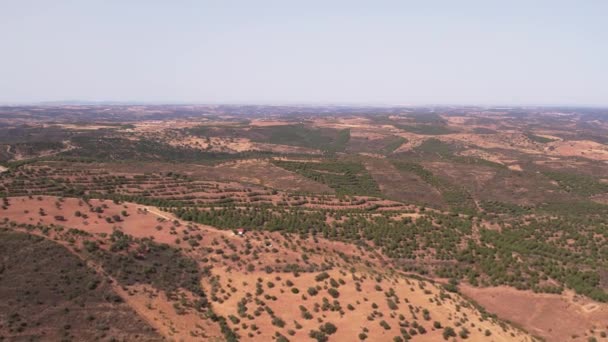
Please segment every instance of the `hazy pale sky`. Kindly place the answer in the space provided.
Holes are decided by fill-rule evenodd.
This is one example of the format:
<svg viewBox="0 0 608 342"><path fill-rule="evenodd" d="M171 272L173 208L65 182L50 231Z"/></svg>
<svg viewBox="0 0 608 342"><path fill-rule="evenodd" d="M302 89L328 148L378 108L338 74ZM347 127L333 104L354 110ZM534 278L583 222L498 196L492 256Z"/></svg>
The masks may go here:
<svg viewBox="0 0 608 342"><path fill-rule="evenodd" d="M79 100L221 103L339 103L416 104L552 104L608 105L608 1L602 0L508 0L332 1L301 0L135 1L0 0L0 102Z"/></svg>

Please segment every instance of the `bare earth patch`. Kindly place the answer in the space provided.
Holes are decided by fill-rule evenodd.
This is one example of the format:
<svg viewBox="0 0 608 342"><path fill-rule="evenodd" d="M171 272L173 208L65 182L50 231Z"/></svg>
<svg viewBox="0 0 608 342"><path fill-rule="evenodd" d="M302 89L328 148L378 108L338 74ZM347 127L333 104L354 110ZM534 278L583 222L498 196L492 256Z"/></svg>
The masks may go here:
<svg viewBox="0 0 608 342"><path fill-rule="evenodd" d="M591 141L585 140L580 141L562 141L549 143L547 149L547 153L551 155L574 157L582 157L595 160L608 160L608 146Z"/></svg>
<svg viewBox="0 0 608 342"><path fill-rule="evenodd" d="M266 127L264 126L280 126L289 125L293 124L293 122L277 120L267 119L255 119L250 121L250 126Z"/></svg>
<svg viewBox="0 0 608 342"><path fill-rule="evenodd" d="M490 161L496 163L500 164L504 164L500 154L496 153L492 153L487 151L476 149L468 149L466 150L461 152L460 155L474 157Z"/></svg>
<svg viewBox="0 0 608 342"><path fill-rule="evenodd" d="M575 295L571 292L567 292L562 295L546 294L537 294L530 291L521 291L508 287L478 288L462 285L461 290L464 294L476 301L490 312L519 325L531 333L545 338L549 341L587 341L590 329L595 329L597 338L599 338L599 331L607 331L608 313L608 304L598 303Z"/></svg>

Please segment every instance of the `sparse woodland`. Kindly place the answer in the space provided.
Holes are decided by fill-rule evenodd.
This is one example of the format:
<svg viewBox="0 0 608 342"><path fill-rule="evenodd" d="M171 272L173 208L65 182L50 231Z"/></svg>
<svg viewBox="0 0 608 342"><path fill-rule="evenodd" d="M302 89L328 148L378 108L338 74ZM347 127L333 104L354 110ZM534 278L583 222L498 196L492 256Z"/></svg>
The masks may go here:
<svg viewBox="0 0 608 342"><path fill-rule="evenodd" d="M561 121L542 116L472 114L452 109L441 115L420 111L379 115L349 113L329 118L297 115L247 119L225 116L194 120L188 111L173 114L177 123L136 119L116 122L100 114L99 129L62 128L61 124L38 127L0 128L1 159L6 170L0 174L2 245L0 257L0 298L15 297L11 302L1 301L0 339L26 338L101 339L267 340L284 341L314 340L409 341L423 336L440 340L534 340L521 326L512 326L461 295L460 287L493 288L503 286L535 294L566 296L570 293L601 308L608 300L608 173L603 158L601 134L608 132L604 125L583 125L594 113L580 113L575 119L583 129L571 137ZM47 306L50 294L60 294L64 303L53 302L53 313L63 309L73 324L34 313L33 300ZM44 289L28 281L22 292L15 290L17 264L30 275L47 281ZM602 341L608 328L594 323L571 335ZM101 304L122 315L137 317L130 333L123 323L110 323ZM50 323L65 325L61 332L47 330ZM576 155L571 151L583 141L591 141ZM280 177L268 180L263 168ZM87 271L79 275L73 272L74 266ZM45 264L42 259L56 260L56 265ZM238 142L248 147L233 151ZM548 330L540 337L555 337Z"/></svg>

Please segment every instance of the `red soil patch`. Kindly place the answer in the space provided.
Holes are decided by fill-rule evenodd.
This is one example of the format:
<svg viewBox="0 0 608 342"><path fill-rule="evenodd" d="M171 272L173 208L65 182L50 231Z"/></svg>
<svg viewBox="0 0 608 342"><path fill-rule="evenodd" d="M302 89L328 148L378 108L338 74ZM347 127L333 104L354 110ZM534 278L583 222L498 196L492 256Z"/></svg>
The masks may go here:
<svg viewBox="0 0 608 342"><path fill-rule="evenodd" d="M215 270L223 293L222 302L214 302L214 309L224 315L238 317L238 303L247 297L246 293L256 293L256 283L262 289L262 293L254 296L266 304L261 306L253 299L246 299L247 314L251 314L255 311L261 311L260 315L253 315L254 321L240 317L241 323L231 325L240 334L243 341L271 340L277 332L291 339L290 330L293 334L293 341L308 340L309 330L317 330L322 323L329 322L337 326L337 332L330 339L340 341L357 341L359 333L367 329L368 341L388 341L399 335L399 315L403 315L411 325L415 320L426 329L426 334L414 336L414 340L427 341L442 341L442 329L433 329L433 322L438 321L444 326L455 326L455 321L462 321L471 334L468 339L472 341L532 341L529 337L519 331L511 329L504 331L494 322L486 320L481 321L479 312L457 295L450 293L450 299L439 299L440 288L427 282L409 279L398 276L384 276L381 282L377 281L374 274L363 271L352 274L337 270L327 271L330 277L345 282L335 289L339 292L339 298L335 299L328 295L328 290L331 286L328 280L316 281L316 274L305 274L295 277L291 274L269 274L258 272L248 274ZM385 292L392 288L399 302L396 308L390 309ZM328 298L330 303L338 301L343 311L323 310L323 298ZM279 318L285 322L285 327L273 325L271 315L263 308L267 306ZM307 288L321 286L317 295L307 294ZM312 315L312 319L304 319L301 306ZM423 309L429 310L430 316L429 321L423 318ZM390 326L388 330L379 325L382 320ZM484 336L486 329L492 332L491 337ZM249 328L253 322L258 328L254 331ZM360 291L357 290L356 282L360 283ZM299 293L293 293L291 289L298 289ZM242 322L247 323L247 328L243 328ZM383 313L381 317L373 312ZM322 309L315 310L316 305ZM462 306L457 310L456 305ZM269 299L274 297L278 300Z"/></svg>
<svg viewBox="0 0 608 342"><path fill-rule="evenodd" d="M461 289L463 293L479 303L489 311L496 314L502 318L518 324L531 333L545 338L549 341L587 341L588 337L594 335L599 339L599 332L608 330L608 304L599 303L576 296L572 292L567 292L562 295L546 294L538 294L528 291L521 291L508 287L478 288L462 285ZM589 333L592 328L597 334Z"/></svg>

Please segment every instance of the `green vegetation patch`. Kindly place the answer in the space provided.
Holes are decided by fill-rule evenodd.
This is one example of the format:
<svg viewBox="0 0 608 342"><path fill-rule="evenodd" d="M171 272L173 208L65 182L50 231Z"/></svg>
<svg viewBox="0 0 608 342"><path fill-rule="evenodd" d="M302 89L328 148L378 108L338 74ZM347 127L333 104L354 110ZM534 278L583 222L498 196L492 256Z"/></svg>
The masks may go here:
<svg viewBox="0 0 608 342"><path fill-rule="evenodd" d="M426 135L442 135L456 133L456 131L447 127L443 125L430 125L426 124L422 125L415 125L393 124L397 128L409 132L417 134Z"/></svg>
<svg viewBox="0 0 608 342"><path fill-rule="evenodd" d="M232 122L218 123L211 125L200 125L190 128L184 129L185 132L192 135L200 137L215 137L219 136L224 137L243 137L247 134L245 128L247 128L249 124L249 120L242 120L244 121Z"/></svg>
<svg viewBox="0 0 608 342"><path fill-rule="evenodd" d="M495 130L483 127L477 127L473 129L473 133L478 134L495 134L499 133Z"/></svg>
<svg viewBox="0 0 608 342"><path fill-rule="evenodd" d="M529 133L525 133L525 136L532 141L539 143L548 143L552 142L557 141L557 139L553 139L541 136L535 135L531 133L527 132Z"/></svg>
<svg viewBox="0 0 608 342"><path fill-rule="evenodd" d="M473 165L478 166L486 166L499 169L508 170L508 167L503 164L498 163L488 160L480 158L468 156L451 155L447 157L451 161L456 163Z"/></svg>
<svg viewBox="0 0 608 342"><path fill-rule="evenodd" d="M391 162L398 170L415 174L428 184L440 191L444 199L452 208L470 213L474 210L475 206L473 199L469 193L464 188L457 186L434 174L417 163L399 160L395 160Z"/></svg>
<svg viewBox="0 0 608 342"><path fill-rule="evenodd" d="M608 205L603 204L587 200L575 200L573 201L556 201L544 203L538 207L539 211L553 215L565 217L570 217L591 216L600 215L604 217L608 217Z"/></svg>
<svg viewBox="0 0 608 342"><path fill-rule="evenodd" d="M274 160L274 164L287 170L294 172L321 183L325 184L334 189L339 195L359 195L380 196L381 194L378 186L369 173L362 164L356 162L338 161L310 162L301 162Z"/></svg>
<svg viewBox="0 0 608 342"><path fill-rule="evenodd" d="M505 165L490 161L485 159L469 156L463 156L454 154L463 149L461 147L441 141L441 140L433 138L422 141L420 145L415 148L414 151L424 154L434 154L455 163L485 166L502 169L508 169Z"/></svg>
<svg viewBox="0 0 608 342"><path fill-rule="evenodd" d="M389 154L393 152L402 145L408 142L409 141L405 138L396 136L392 141L382 148L382 153L385 154Z"/></svg>
<svg viewBox="0 0 608 342"><path fill-rule="evenodd" d="M486 212L498 214L518 215L522 215L530 212L533 208L526 206L522 206L510 203L503 202L497 201L480 201L479 206Z"/></svg>
<svg viewBox="0 0 608 342"><path fill-rule="evenodd" d="M225 208L204 210L181 208L173 210L175 214L182 219L225 229L245 228L249 229L275 231L285 231L293 233L313 233L316 231L320 232L328 227L325 221L325 214L318 212L309 212L295 209L291 210L284 210L252 207L246 208L241 208L227 207Z"/></svg>
<svg viewBox="0 0 608 342"><path fill-rule="evenodd" d="M584 196L589 196L608 192L608 183L603 183L596 179L585 175L551 171L547 171L542 174L557 182L561 188L568 192Z"/></svg>
<svg viewBox="0 0 608 342"><path fill-rule="evenodd" d="M71 141L79 148L72 150L63 152L58 156L63 157L73 157L99 161L119 161L134 160L178 162L209 163L253 157L262 157L271 155L271 153L263 152L253 152L233 153L211 152L203 151L196 148L182 147L178 147L150 139L131 140L124 138L110 137L80 136L75 138Z"/></svg>
<svg viewBox="0 0 608 342"><path fill-rule="evenodd" d="M446 123L445 119L440 115L435 112L419 109L414 112L407 113L407 118L408 118L419 124L438 124L442 125Z"/></svg>
<svg viewBox="0 0 608 342"><path fill-rule="evenodd" d="M438 139L432 138L423 141L420 145L415 148L416 152L432 154L438 154L442 156L449 156L456 152L457 148L456 146L444 142Z"/></svg>
<svg viewBox="0 0 608 342"><path fill-rule="evenodd" d="M343 152L350 138L350 129L339 130L327 128L316 128L307 126L303 124L296 124L294 125L282 125L250 128L248 134L252 141L275 144L303 147L332 152Z"/></svg>

